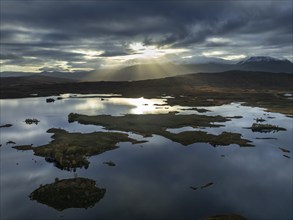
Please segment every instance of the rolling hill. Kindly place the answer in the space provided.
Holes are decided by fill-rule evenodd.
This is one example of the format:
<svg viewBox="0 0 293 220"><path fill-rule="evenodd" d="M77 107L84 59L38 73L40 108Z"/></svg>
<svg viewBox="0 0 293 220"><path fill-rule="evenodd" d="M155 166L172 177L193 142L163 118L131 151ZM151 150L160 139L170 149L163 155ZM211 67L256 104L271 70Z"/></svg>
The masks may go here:
<svg viewBox="0 0 293 220"><path fill-rule="evenodd" d="M191 64L158 63L140 64L118 68L106 69L102 69L90 71L68 72L42 72L37 74L41 76L59 78L68 79L78 81L132 81L163 78L194 73L215 73L234 70L247 71L256 71L280 73L293 73L293 64L289 60L283 59L279 59L266 56L256 56L247 58L235 64L217 63ZM0 74L1 78L12 76L17 77L22 76L22 73L12 72L3 72ZM32 76L32 73L24 73L24 76ZM33 74L35 77L36 73Z"/></svg>

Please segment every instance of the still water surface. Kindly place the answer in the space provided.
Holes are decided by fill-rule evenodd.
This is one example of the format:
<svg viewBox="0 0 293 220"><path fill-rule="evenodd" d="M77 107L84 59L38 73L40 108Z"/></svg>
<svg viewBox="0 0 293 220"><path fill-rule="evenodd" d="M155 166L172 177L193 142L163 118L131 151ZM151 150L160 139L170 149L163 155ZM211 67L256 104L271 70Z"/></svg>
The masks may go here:
<svg viewBox="0 0 293 220"><path fill-rule="evenodd" d="M205 107L209 112L201 113L191 110L180 111L184 106L171 107L164 104L166 99L134 99L124 98L114 95L108 97L104 95L86 96L66 94L62 100L57 100L52 103L46 103L46 97L39 97L19 99L0 100L1 108L1 125L9 123L14 125L8 128L1 128L1 219L199 219L207 216L225 213L236 213L251 219L292 219L292 127L293 119L277 113L267 113L263 109L242 106L238 103L214 107ZM32 144L36 146L48 143L51 139L51 135L45 132L51 128L62 128L71 132L80 132L87 133L97 131L105 131L101 126L83 125L76 123L68 123L67 117L70 112L92 115L107 114L118 116L128 114L167 113L171 111L179 111L179 114L198 114L232 116L243 116L243 118L237 119L222 123L225 127L196 129L189 127L167 130L176 133L188 130L202 130L214 134L219 134L225 131L241 133L245 139L252 140L255 147L240 147L236 145L214 147L205 143L200 143L184 146L157 135L145 139L135 134L129 133L132 138L149 140L144 144L119 143L119 148L89 158L90 164L88 169L78 169L75 173L59 169L41 157L34 156L32 151L18 151L12 148L13 144L6 144L7 141L14 141L18 145ZM29 195L41 185L53 183L55 178L68 179L78 176L95 180L98 187L106 189L105 196L93 207L87 209L79 208L74 208L58 211L46 205L30 200ZM243 127L251 126L255 118L263 118L268 123L283 127L288 130L274 133L257 133ZM24 122L26 118L37 118L41 122L37 125L28 125ZM192 190L189 186L202 186L208 183L214 184L202 189ZM117 166L111 167L102 163L109 160L114 161ZM290 153L281 152L280 147L290 150ZM283 157L284 153L291 158Z"/></svg>

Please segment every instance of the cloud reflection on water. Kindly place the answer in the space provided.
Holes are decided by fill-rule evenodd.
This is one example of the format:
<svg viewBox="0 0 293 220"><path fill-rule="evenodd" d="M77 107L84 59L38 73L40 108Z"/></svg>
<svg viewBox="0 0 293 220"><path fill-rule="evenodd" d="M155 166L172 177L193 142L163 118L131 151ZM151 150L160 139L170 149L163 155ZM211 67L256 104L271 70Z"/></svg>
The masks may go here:
<svg viewBox="0 0 293 220"><path fill-rule="evenodd" d="M249 219L292 219L292 160L284 157L278 147L284 147L292 150L292 119L276 113L266 113L261 109L241 106L235 104L216 107L204 107L213 111L204 114L211 115L242 115L243 119L235 119L225 123L226 127L206 129L210 132L227 131L239 132L246 138L252 139L256 147L252 148L241 148L235 145L215 148L208 144L194 144L186 147L162 137L156 135L146 139L150 142L137 145L131 145L127 143L119 144L120 148L94 157L89 158L91 165L87 170L81 169L77 171L78 176L90 178L107 189L107 193L101 202L93 208L86 211L75 209L67 210L61 214L68 219L79 219L85 216L89 218L108 218L115 219L118 215L121 219L138 218L160 218L189 219L200 218L214 214L234 212L241 214ZM1 155L1 211L4 218L18 219L25 216L30 219L39 219L45 216L49 219L61 217L59 213L41 204L29 201L28 195L42 184L50 183L56 177L61 179L74 177L72 173L62 172L52 165L41 161L39 157L33 156L32 152L18 152L4 143L9 139L20 144L31 144L38 145L49 143L51 134L45 132L51 127L61 127L69 131L90 132L103 130L101 126L82 125L75 123L68 124L67 117L70 112L76 111L83 114L102 114L106 113L116 115L153 110L154 104L162 104L156 100L112 98L103 101L99 98L71 98L55 101L55 103L46 103L45 98L31 98L14 100L1 100L1 122L13 123L13 127L1 129ZM263 117L271 123L287 128L287 131L270 134L256 134L241 127L253 124L253 118ZM201 185L214 181L214 185L202 190L194 191L188 188L192 185ZM41 122L37 125L27 125L23 122L27 118L37 118ZM114 161L117 166L113 168L103 165L103 161ZM278 138L277 140L263 140L254 138L268 136ZM90 110L87 105L88 101L93 104ZM141 137L132 133L130 137ZM277 117L273 119L266 118L270 116ZM20 207L16 213L14 207ZM36 164L33 159L38 160Z"/></svg>

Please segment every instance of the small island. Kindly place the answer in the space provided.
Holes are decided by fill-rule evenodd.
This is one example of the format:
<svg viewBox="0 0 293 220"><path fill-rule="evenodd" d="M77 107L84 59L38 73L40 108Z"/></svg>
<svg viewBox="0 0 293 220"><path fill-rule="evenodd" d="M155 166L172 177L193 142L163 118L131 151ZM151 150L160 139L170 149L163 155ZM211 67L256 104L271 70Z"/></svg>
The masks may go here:
<svg viewBox="0 0 293 220"><path fill-rule="evenodd" d="M254 132L258 132L267 133L271 132L286 131L286 129L275 125L267 124L263 124L253 123L251 127L247 127L247 129L250 129Z"/></svg>
<svg viewBox="0 0 293 220"><path fill-rule="evenodd" d="M252 146L251 141L241 138L241 134L227 132L223 132L219 135L208 134L207 132L201 131L187 131L176 134L167 131L168 128L178 128L188 126L195 128L204 127L219 127L224 126L217 123L222 122L230 121L232 117L227 118L220 116L190 115L176 115L175 113L163 114L154 114L134 115L116 116L104 115L90 116L71 113L68 117L68 121L72 122L76 121L82 124L100 125L105 127L106 129L137 133L146 137L151 136L154 134L162 136L179 143L183 145L189 145L195 143L209 143L214 146L223 145L237 144L240 146Z"/></svg>
<svg viewBox="0 0 293 220"><path fill-rule="evenodd" d="M77 168L88 168L89 164L87 157L100 154L104 152L118 148L117 143L122 142L130 142L133 144L140 143L142 142L129 138L127 134L115 132L97 132L85 134L83 133L70 133L62 129L56 129L52 128L46 132L55 134L51 137L55 139L48 144L40 146L34 147L31 145L14 146L15 149L20 150L33 150L35 155L40 156L45 158L47 162L53 162L55 166L63 170L73 171Z"/></svg>
<svg viewBox="0 0 293 220"><path fill-rule="evenodd" d="M48 184L41 186L30 194L30 199L46 205L55 209L59 211L62 211L69 208L82 208L86 209L94 206L97 202L103 198L106 192L106 189L97 187L95 181L90 179L84 178L74 178L72 179L66 179L60 180L56 179L54 183Z"/></svg>

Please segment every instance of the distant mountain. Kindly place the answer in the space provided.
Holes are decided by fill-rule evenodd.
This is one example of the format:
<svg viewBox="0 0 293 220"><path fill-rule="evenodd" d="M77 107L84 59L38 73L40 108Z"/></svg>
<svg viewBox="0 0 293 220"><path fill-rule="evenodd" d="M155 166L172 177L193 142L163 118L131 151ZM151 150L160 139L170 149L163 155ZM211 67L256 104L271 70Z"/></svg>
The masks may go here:
<svg viewBox="0 0 293 220"><path fill-rule="evenodd" d="M189 94L193 96L197 94L197 92L201 90L200 87L204 88L214 88L217 90L206 90L207 93L214 94L219 88L232 89L255 89L259 91L264 90L271 90L290 91L292 87L293 74L279 74L268 72L237 71L232 71L213 73L206 73L188 74L172 77L168 77L160 79L154 79L129 82L88 82L53 84L41 84L33 83L29 78L31 77L17 77L23 79L18 79L14 77L2 78L6 82L1 82L0 91L0 98L11 98L28 97L32 94L37 94L40 96L46 96L67 93L98 94L104 94L109 93L122 94L126 97L146 97L150 96L154 97L160 95L168 93L178 97L183 94ZM234 98L232 93L225 98L229 99ZM202 94L202 95L206 99L211 96ZM26 82L31 84L23 84L25 79L27 78ZM264 100L263 98L255 97L258 99ZM244 99L249 99L250 95ZM38 79L34 77L30 79ZM40 80L44 80L43 76Z"/></svg>
<svg viewBox="0 0 293 220"><path fill-rule="evenodd" d="M35 75L39 73L24 72L14 72L10 71L8 72L0 72L0 77L25 77Z"/></svg>
<svg viewBox="0 0 293 220"><path fill-rule="evenodd" d="M99 76L101 80L108 81L133 81L149 79L155 79L168 77L185 74L194 72L194 70L189 68L185 65L181 65L170 63L150 63L148 64L139 64L125 67L111 71L99 71L92 72L92 76L95 76L93 75Z"/></svg>
<svg viewBox="0 0 293 220"><path fill-rule="evenodd" d="M202 72L209 73L226 71L235 69L235 65L218 63L196 64L185 64L163 63L150 63L146 64L137 64L135 65L112 69L103 69L91 71L79 72L72 73L60 72L43 72L40 74L44 76L57 77L82 81L133 81L151 79L156 79L175 76Z"/></svg>
<svg viewBox="0 0 293 220"><path fill-rule="evenodd" d="M190 73L194 73L195 71L191 65L180 65L169 63L151 63L147 64L140 64L118 68L93 70L94 71L73 72L75 73L67 72L42 72L38 74L49 77L56 77L75 80L82 81L133 81L149 79L154 79L168 77ZM5 75L8 76L8 74Z"/></svg>
<svg viewBox="0 0 293 220"><path fill-rule="evenodd" d="M286 59L280 59L267 56L255 56L253 57L249 57L235 64L219 63L215 62L202 64L185 64L163 63L158 63L140 64L124 67L108 69L103 69L90 71L68 72L52 72L30 73L26 73L8 72L0 73L1 77L15 76L13 77L22 76L37 76L35 75L50 77L68 79L78 81L133 81L149 79L155 79L193 73L214 73L234 70L247 71L255 71L281 73L293 73L293 63Z"/></svg>
<svg viewBox="0 0 293 220"><path fill-rule="evenodd" d="M275 58L268 56L254 56L246 58L238 63L239 64L243 65L243 64L260 63L269 63L273 62L278 63L286 63L290 64L291 62L287 59L283 59Z"/></svg>
<svg viewBox="0 0 293 220"><path fill-rule="evenodd" d="M260 71L275 72L279 72L292 73L293 65L289 60L285 59L280 59L267 56L252 56L254 57L249 57L241 61L234 66L236 66L238 70L243 70Z"/></svg>
<svg viewBox="0 0 293 220"><path fill-rule="evenodd" d="M94 81L100 80L107 81L132 81L150 79L154 79L188 74L193 73L213 73L236 70L245 71L250 71L273 72L278 73L282 72L287 73L292 73L292 69L293 65L289 60L284 60L267 57L250 57L236 64L215 63L197 64L184 64L162 63L140 64L126 67L119 69L104 71L106 70L100 70L94 71L89 74L84 74L83 80Z"/></svg>
<svg viewBox="0 0 293 220"><path fill-rule="evenodd" d="M59 71L51 72L52 71L48 72L44 71L44 72L39 73L39 75L47 77L60 78L73 80L78 81L82 80L82 79L87 77L91 72L92 71L87 71L69 72L57 72Z"/></svg>
<svg viewBox="0 0 293 220"><path fill-rule="evenodd" d="M39 75L32 75L28 76L20 76L22 77L17 76L9 77L5 77L1 78L1 84L4 85L16 86L21 85L27 85L46 84L51 84L68 83L77 82L75 81L70 79L66 79L57 77L50 77Z"/></svg>

